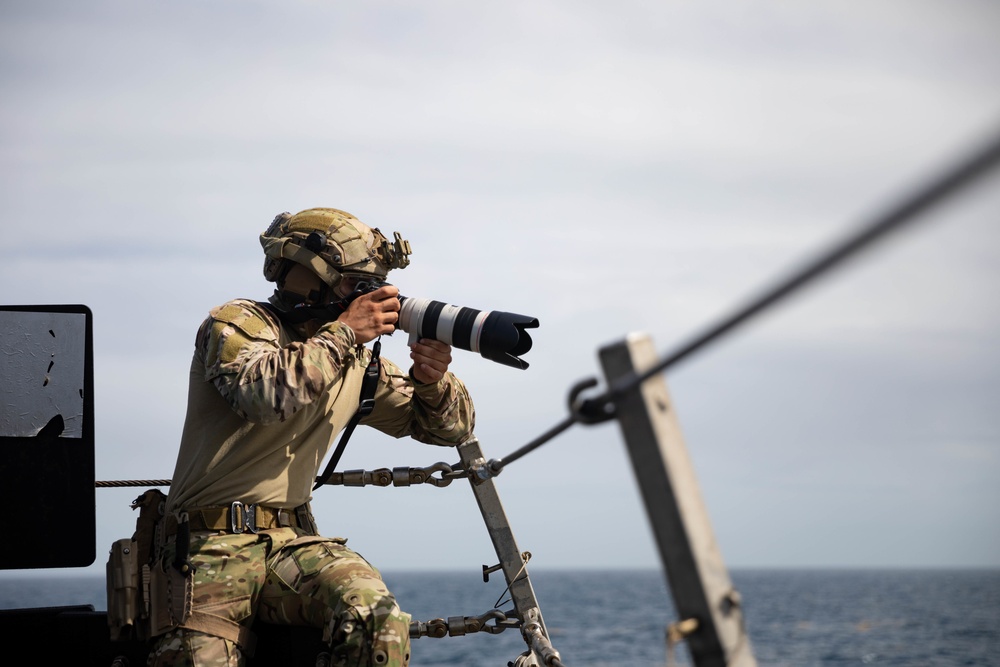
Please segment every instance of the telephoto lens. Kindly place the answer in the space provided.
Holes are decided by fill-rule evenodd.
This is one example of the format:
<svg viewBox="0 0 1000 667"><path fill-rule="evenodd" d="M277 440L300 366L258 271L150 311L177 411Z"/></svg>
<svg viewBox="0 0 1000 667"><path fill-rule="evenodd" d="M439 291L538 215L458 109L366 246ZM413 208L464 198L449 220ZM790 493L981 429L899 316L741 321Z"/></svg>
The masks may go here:
<svg viewBox="0 0 1000 667"><path fill-rule="evenodd" d="M485 358L514 368L527 369L528 363L519 358L531 349L532 341L525 329L539 327L537 318L501 311L482 311L471 308L455 306L432 300L399 296L401 307L397 327L410 334L410 343L420 338L432 338L461 349L478 353Z"/></svg>

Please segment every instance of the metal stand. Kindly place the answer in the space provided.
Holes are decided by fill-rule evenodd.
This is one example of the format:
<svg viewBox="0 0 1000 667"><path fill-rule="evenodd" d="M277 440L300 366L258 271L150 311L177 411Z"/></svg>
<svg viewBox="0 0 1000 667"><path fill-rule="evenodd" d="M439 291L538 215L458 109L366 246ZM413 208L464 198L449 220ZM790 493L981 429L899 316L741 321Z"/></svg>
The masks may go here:
<svg viewBox="0 0 1000 667"><path fill-rule="evenodd" d="M558 667L562 665L558 652L552 647L526 567L526 557L519 551L492 477L486 468L487 464L477 439L473 437L462 444L458 448L463 468L468 471L472 488L497 555L518 617L522 620L521 631L529 650L516 661L517 667Z"/></svg>
<svg viewBox="0 0 1000 667"><path fill-rule="evenodd" d="M670 640L686 639L695 664L699 667L756 667L749 640L745 632L739 595L733 587L714 538L710 522L663 377L657 374L616 401L616 416L624 437L680 620L668 632ZM631 373L640 374L657 363L658 357L649 336L632 334L622 342L601 349L600 358L608 386Z"/></svg>

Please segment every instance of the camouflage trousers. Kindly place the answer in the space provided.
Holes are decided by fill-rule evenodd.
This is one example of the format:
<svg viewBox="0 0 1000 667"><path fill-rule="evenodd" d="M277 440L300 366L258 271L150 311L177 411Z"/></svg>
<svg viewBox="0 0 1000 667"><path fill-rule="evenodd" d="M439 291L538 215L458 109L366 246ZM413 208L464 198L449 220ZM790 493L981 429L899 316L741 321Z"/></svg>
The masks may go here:
<svg viewBox="0 0 1000 667"><path fill-rule="evenodd" d="M301 535L289 527L244 534L194 533L191 538L190 561L193 567L193 610L211 613L247 626L256 619L270 623L324 628L323 639L330 643L332 667L357 667L368 666L405 667L409 661L409 615L401 611L375 568L345 545L345 539ZM147 663L148 667L242 667L246 664L242 649L230 640L179 627L157 638ZM172 545L168 545L163 555L172 559Z"/></svg>

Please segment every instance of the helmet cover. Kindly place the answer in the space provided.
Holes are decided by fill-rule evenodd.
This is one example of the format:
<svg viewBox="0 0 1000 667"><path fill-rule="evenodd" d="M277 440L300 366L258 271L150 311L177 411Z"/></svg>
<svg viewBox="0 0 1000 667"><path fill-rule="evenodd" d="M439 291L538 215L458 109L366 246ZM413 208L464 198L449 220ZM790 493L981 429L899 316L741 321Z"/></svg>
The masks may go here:
<svg viewBox="0 0 1000 667"><path fill-rule="evenodd" d="M287 212L279 214L259 239L266 255L263 270L265 278L273 282L281 282L293 262L304 265L331 287L335 287L346 273L384 281L390 269L404 268L409 264L410 244L396 231L392 243L378 229L369 227L349 213L334 208L313 208L291 215Z"/></svg>

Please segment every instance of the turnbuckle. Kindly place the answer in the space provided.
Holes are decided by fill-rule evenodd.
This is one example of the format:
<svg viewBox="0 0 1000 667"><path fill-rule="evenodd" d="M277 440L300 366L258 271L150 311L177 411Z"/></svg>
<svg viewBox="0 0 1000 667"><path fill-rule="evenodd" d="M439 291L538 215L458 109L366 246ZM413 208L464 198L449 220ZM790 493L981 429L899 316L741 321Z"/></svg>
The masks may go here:
<svg viewBox="0 0 1000 667"><path fill-rule="evenodd" d="M492 609L479 616L454 616L447 619L438 618L427 622L411 622L409 636L414 639L424 636L434 638L453 637L482 632L496 635L509 628L515 628L520 626L520 621L515 617L509 617L504 611L497 609ZM490 624L491 619L494 623Z"/></svg>
<svg viewBox="0 0 1000 667"><path fill-rule="evenodd" d="M454 479L465 475L463 471L443 462L439 462L425 467L397 467L392 469L384 468L373 470L349 470L331 475L326 484L359 487L370 485L385 487L389 486L404 487L419 484L429 484L439 488L449 486ZM439 477L434 475L440 473Z"/></svg>
<svg viewBox="0 0 1000 667"><path fill-rule="evenodd" d="M401 467L393 469L392 482L394 486L408 486L415 484L427 483L439 488L448 486L453 481L451 477L446 477L447 474L454 472L452 466L443 462L439 462L423 468L413 468ZM441 477L434 477L434 473L441 473Z"/></svg>

